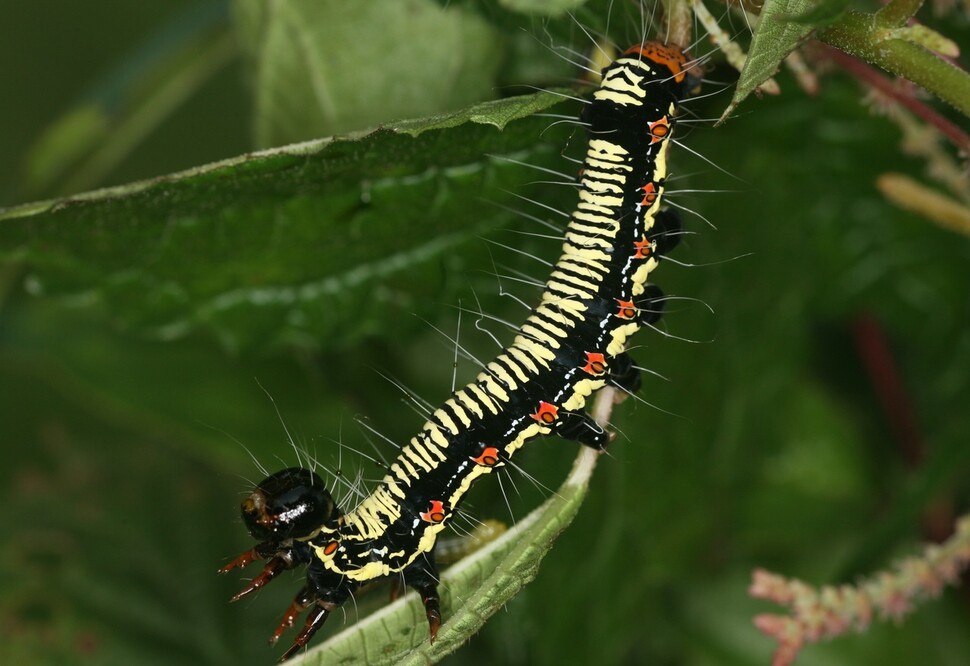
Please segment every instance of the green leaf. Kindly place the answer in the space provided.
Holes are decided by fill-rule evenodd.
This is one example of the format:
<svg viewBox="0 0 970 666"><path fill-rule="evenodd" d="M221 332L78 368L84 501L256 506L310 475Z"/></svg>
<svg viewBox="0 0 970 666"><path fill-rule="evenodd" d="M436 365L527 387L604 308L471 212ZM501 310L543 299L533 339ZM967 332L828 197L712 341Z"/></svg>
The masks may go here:
<svg viewBox="0 0 970 666"><path fill-rule="evenodd" d="M477 15L458 6L442 6L430 0L371 0L363 4L340 0L236 0L236 12L240 34L251 60L255 105L255 135L257 146L267 146L344 133L397 119L417 117L460 107L493 96L495 79L501 59L500 37Z"/></svg>
<svg viewBox="0 0 970 666"><path fill-rule="evenodd" d="M451 286L429 264L471 261L452 250L483 231L509 219L510 213L497 206L481 206L477 198L485 183L499 191L522 184L528 167L501 158L504 154L537 164L554 157L562 134L548 133L549 144L535 142L549 121L526 117L559 101L555 94L545 93L478 105L457 113L402 124L344 139L328 139L266 151L159 178L61 200L48 201L0 211L0 259L18 262L28 274L27 284L32 293L78 297L105 304L120 325L159 339L172 339L200 330L216 336L229 350L266 349L285 343L312 348L342 346L397 321L415 321L411 314L436 303ZM497 204L515 199L508 193L492 198ZM409 284L406 291L393 288L401 280ZM471 221L466 214L470 207L477 210Z"/></svg>
<svg viewBox="0 0 970 666"><path fill-rule="evenodd" d="M813 0L767 0L763 7L752 40L747 57L731 102L718 121L722 122L760 85L775 74L783 61L822 21L821 16L829 16L829 9L839 6L845 0L831 0L824 2Z"/></svg>

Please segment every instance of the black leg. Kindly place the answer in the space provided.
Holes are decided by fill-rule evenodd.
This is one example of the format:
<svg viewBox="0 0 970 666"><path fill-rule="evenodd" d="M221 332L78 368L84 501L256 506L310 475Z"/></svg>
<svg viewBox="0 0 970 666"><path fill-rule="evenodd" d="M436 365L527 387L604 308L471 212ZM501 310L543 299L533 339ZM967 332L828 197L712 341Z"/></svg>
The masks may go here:
<svg viewBox="0 0 970 666"><path fill-rule="evenodd" d="M430 641L433 645L435 641L442 622L441 616L440 601L437 590L437 584L433 584L425 586L420 586L416 588L420 595L424 605L429 626Z"/></svg>
<svg viewBox="0 0 970 666"><path fill-rule="evenodd" d="M305 647L319 628L322 627L332 610L337 607L337 604L326 602L317 602L315 606L311 609L303 628L297 636L290 648L282 655L278 663L281 663L293 657L297 652Z"/></svg>
<svg viewBox="0 0 970 666"><path fill-rule="evenodd" d="M639 389L641 385L641 372L635 367L635 363L632 358L628 353L624 352L617 356L611 364L609 377L612 384L629 393L636 393Z"/></svg>
<svg viewBox="0 0 970 666"><path fill-rule="evenodd" d="M638 314L638 319L642 325L651 325L659 321L664 311L664 301L665 297L663 291L655 285L649 284L645 286L644 293L634 299Z"/></svg>
<svg viewBox="0 0 970 666"><path fill-rule="evenodd" d="M433 552L416 559L404 572L404 578L407 584L415 589L420 595L425 608L426 616L428 621L431 644L435 641L442 622L442 617L440 605L440 599L437 588L440 577L434 559Z"/></svg>
<svg viewBox="0 0 970 666"><path fill-rule="evenodd" d="M555 429L556 434L565 439L578 442L584 445L597 450L604 450L609 441L610 437L606 430L600 426L585 412L572 412L560 410L558 414L559 419Z"/></svg>
<svg viewBox="0 0 970 666"><path fill-rule="evenodd" d="M680 215L676 210L670 208L659 211L656 215L653 226L648 234L649 239L656 242L657 246L655 251L656 255L664 256L674 249L680 242L682 234L682 224Z"/></svg>
<svg viewBox="0 0 970 666"><path fill-rule="evenodd" d="M400 578L401 577L393 577L391 581L389 595L389 601L394 602L400 597L404 590L404 587Z"/></svg>
<svg viewBox="0 0 970 666"><path fill-rule="evenodd" d="M314 603L313 593L305 586L299 591L294 600L288 608L276 628L269 641L271 645L276 644L279 639L286 630L294 626L296 619Z"/></svg>
<svg viewBox="0 0 970 666"><path fill-rule="evenodd" d="M309 548L306 544L298 542L288 547L281 547L277 542L263 542L252 549L243 553L220 569L218 573L226 573L236 568L242 568L262 559L268 559L261 572L251 580L249 584L229 600L237 601L244 596L266 585L284 571L305 563L309 560Z"/></svg>

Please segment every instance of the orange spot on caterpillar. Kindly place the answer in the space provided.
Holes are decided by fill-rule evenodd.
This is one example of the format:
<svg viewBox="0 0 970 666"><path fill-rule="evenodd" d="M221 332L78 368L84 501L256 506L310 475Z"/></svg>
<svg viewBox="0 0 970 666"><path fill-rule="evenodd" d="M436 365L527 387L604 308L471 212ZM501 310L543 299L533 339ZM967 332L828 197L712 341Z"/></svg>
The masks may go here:
<svg viewBox="0 0 970 666"><path fill-rule="evenodd" d="M648 122L648 130L651 135L651 144L657 143L667 137L670 133L670 124L667 116L665 116L659 120Z"/></svg>
<svg viewBox="0 0 970 666"><path fill-rule="evenodd" d="M333 554L337 550L338 546L338 542L332 541L325 546L324 551L324 555L328 556Z"/></svg>
<svg viewBox="0 0 970 666"><path fill-rule="evenodd" d="M624 55L637 55L658 65L666 67L674 77L675 81L679 83L683 81L685 76L684 69L687 62L687 57L680 49L651 41L630 47Z"/></svg>
<svg viewBox="0 0 970 666"><path fill-rule="evenodd" d="M541 400L538 411L531 415L534 420L541 423L549 425L556 421L558 417L558 408L554 405Z"/></svg>
<svg viewBox="0 0 970 666"><path fill-rule="evenodd" d="M646 236L642 236L642 240L634 242L634 247L636 250L634 257L636 259L645 259L649 257L655 246L654 242L647 239Z"/></svg>
<svg viewBox="0 0 970 666"><path fill-rule="evenodd" d="M606 369L606 364L604 354L600 353L596 353L586 352L586 357L587 363L582 369L589 374L596 376L602 375Z"/></svg>
<svg viewBox="0 0 970 666"><path fill-rule="evenodd" d="M428 511L420 513L421 520L431 523L441 523L445 518L445 510L442 502L437 500L432 500L431 505Z"/></svg>
<svg viewBox="0 0 970 666"><path fill-rule="evenodd" d="M654 182L650 182L640 188L646 193L643 199L640 203L641 206L650 206L655 202L658 196L657 188Z"/></svg>
<svg viewBox="0 0 970 666"><path fill-rule="evenodd" d="M499 461L499 450L495 447L486 447L479 456L471 459L477 464L490 467L495 466Z"/></svg>
<svg viewBox="0 0 970 666"><path fill-rule="evenodd" d="M637 313L637 309L633 301L625 301L620 299L616 299L619 306L617 314L618 318L631 320L635 318Z"/></svg>

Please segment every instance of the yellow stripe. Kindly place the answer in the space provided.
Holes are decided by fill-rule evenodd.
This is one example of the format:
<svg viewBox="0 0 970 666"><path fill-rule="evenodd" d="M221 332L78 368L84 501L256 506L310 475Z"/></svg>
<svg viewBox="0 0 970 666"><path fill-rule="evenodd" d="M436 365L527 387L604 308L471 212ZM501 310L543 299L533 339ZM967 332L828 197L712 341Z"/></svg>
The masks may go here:
<svg viewBox="0 0 970 666"><path fill-rule="evenodd" d="M548 364L555 359L555 354L547 347L538 344L522 336L518 336L510 349L517 348L520 353L524 353L543 364L543 368L549 368Z"/></svg>
<svg viewBox="0 0 970 666"><path fill-rule="evenodd" d="M414 477L409 476L406 472L400 465L397 459L391 466L390 471L399 481L409 488Z"/></svg>
<svg viewBox="0 0 970 666"><path fill-rule="evenodd" d="M619 145L603 139L593 139L589 141L588 154L593 156L597 159L605 160L614 163L610 166L618 166L628 171L632 171L632 167L625 163L625 158L630 154L627 150Z"/></svg>
<svg viewBox="0 0 970 666"><path fill-rule="evenodd" d="M471 411L480 419L484 416L481 408L466 392L468 388L457 391L455 395L458 399L467 409Z"/></svg>
<svg viewBox="0 0 970 666"><path fill-rule="evenodd" d="M457 435L460 431L455 423L450 416L443 410L440 408L435 410L433 415L443 426L449 430L452 435Z"/></svg>
<svg viewBox="0 0 970 666"><path fill-rule="evenodd" d="M563 246L563 250L564 254L587 257L601 261L608 261L611 254L604 252L585 248L566 241Z"/></svg>
<svg viewBox="0 0 970 666"><path fill-rule="evenodd" d="M407 458L406 456L400 455L396 460L403 467L405 471L412 479L417 480L421 477L417 471L417 470Z"/></svg>
<svg viewBox="0 0 970 666"><path fill-rule="evenodd" d="M468 386L466 389L475 394L479 401L493 414L499 414L500 406L495 398L490 395L478 385L484 383L482 374L479 374L477 380Z"/></svg>
<svg viewBox="0 0 970 666"><path fill-rule="evenodd" d="M430 441L436 445L436 447L443 450L448 448L449 444L448 440L437 425L429 422L425 424L425 430L429 435Z"/></svg>
<svg viewBox="0 0 970 666"><path fill-rule="evenodd" d="M423 456L420 453L417 446L406 446L401 452L400 456L410 460L419 467L420 467L426 472L430 471L437 466L430 459Z"/></svg>
<svg viewBox="0 0 970 666"><path fill-rule="evenodd" d="M568 334L565 326L574 322L551 322L544 318L544 312L542 312L543 317L531 317L530 320L532 324L545 330L560 340L565 339ZM573 325L569 325L568 328L573 328Z"/></svg>
<svg viewBox="0 0 970 666"><path fill-rule="evenodd" d="M472 421L463 407L456 402L453 398L448 398L445 403L452 410L463 425L466 428L470 427Z"/></svg>
<svg viewBox="0 0 970 666"><path fill-rule="evenodd" d="M596 235L615 238L619 230L619 225L611 220L609 224L602 223L597 220L593 225L582 223L589 221L585 220L581 221L577 219L573 219L567 229L583 233L588 233L592 235Z"/></svg>
<svg viewBox="0 0 970 666"><path fill-rule="evenodd" d="M447 440L442 439L444 442L444 446L441 446L434 438L430 430L434 424L426 423L419 435L412 439L412 443L420 442L429 456L437 457L440 463L448 459L445 450L447 447Z"/></svg>
<svg viewBox="0 0 970 666"><path fill-rule="evenodd" d="M594 245L607 248L612 248L614 243L606 239L593 236L581 233L575 233L571 231L567 231L565 238L570 243L577 246L585 246Z"/></svg>
<svg viewBox="0 0 970 666"><path fill-rule="evenodd" d="M594 170L587 170L582 184L584 189L596 195L603 194L607 192L622 195L624 191L622 186L611 182L602 182L619 179L608 174L598 172ZM620 182L624 179L619 178Z"/></svg>
<svg viewBox="0 0 970 666"><path fill-rule="evenodd" d="M511 356L512 349L515 345L515 341L513 341L513 345L508 348L505 353L500 356L504 361L504 365L510 368L520 383L526 383L530 380L527 375L515 360ZM518 336L516 339L523 336Z"/></svg>
<svg viewBox="0 0 970 666"><path fill-rule="evenodd" d="M390 493L401 499L404 499L406 495L397 482L386 477L383 481Z"/></svg>
<svg viewBox="0 0 970 666"><path fill-rule="evenodd" d="M613 211L608 207L618 208L622 205L623 201L622 197L617 197L599 193L594 193L583 188L580 192L580 201L578 205L581 208L584 204L588 204L604 208L604 214L612 214Z"/></svg>
<svg viewBox="0 0 970 666"><path fill-rule="evenodd" d="M521 333L529 337L535 342L543 345L550 346L557 349L560 347L560 341L541 328L535 326L530 319L524 323L520 329Z"/></svg>

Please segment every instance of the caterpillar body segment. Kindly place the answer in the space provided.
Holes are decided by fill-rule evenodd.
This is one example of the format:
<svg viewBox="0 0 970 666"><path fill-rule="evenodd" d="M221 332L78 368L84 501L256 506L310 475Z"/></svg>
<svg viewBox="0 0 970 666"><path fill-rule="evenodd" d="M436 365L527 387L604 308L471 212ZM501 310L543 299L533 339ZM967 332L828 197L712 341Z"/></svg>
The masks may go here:
<svg viewBox="0 0 970 666"><path fill-rule="evenodd" d="M432 642L442 624L433 547L474 482L504 464L535 437L553 434L602 450L610 436L583 411L592 393L611 383L633 393L640 385L640 374L625 351L628 338L643 326L654 323L662 313L663 295L647 281L663 255L677 245L681 221L675 212L661 209L667 175L667 156L680 102L693 91L684 53L652 41L633 47L603 70L601 82L583 112L590 140L580 182L579 201L566 230L562 253L547 282L542 296L510 346L485 366L472 383L460 389L432 413L417 435L404 447L377 488L350 511L342 514L315 473L300 469L283 470L264 481L243 504L244 521L259 544L223 568L223 572L262 559L268 560L263 570L237 597L263 586L285 569L307 564L307 580L272 635L275 640L307 610L306 622L283 659L303 648L329 615L362 585L389 577L417 589L424 603Z"/></svg>

